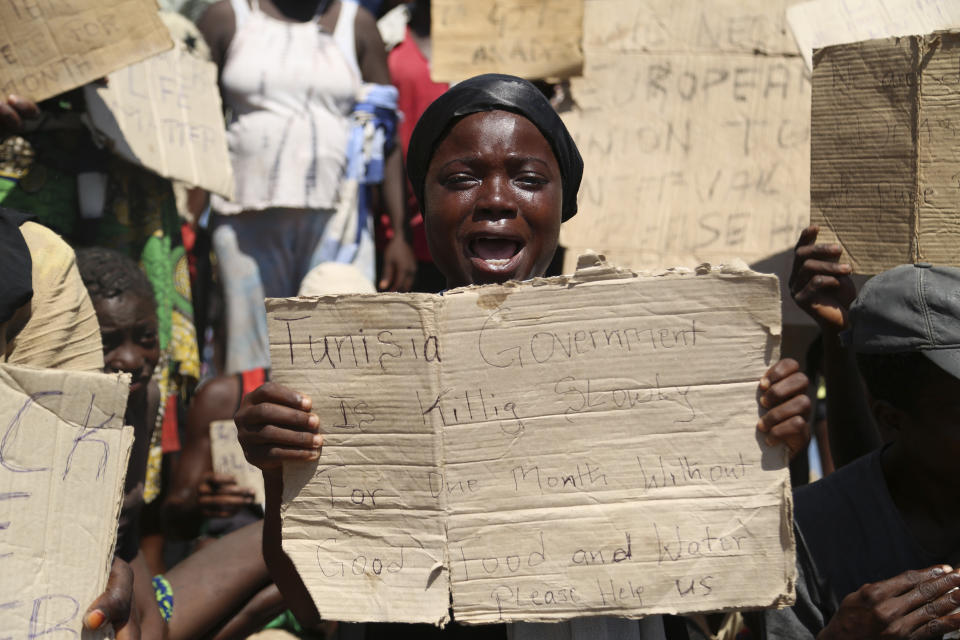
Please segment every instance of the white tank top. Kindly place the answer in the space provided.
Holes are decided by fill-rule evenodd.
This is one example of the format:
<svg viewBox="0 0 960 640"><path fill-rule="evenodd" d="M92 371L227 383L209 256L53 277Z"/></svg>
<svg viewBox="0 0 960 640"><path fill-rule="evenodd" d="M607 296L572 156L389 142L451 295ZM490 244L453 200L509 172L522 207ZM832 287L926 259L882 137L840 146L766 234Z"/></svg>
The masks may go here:
<svg viewBox="0 0 960 640"><path fill-rule="evenodd" d="M345 155L351 114L361 81L356 55L354 28L357 5L353 0L343 0L333 35L322 30L317 17L306 23L283 22L267 15L259 9L258 0L231 0L236 22L236 33L227 51L221 78L222 96L231 118L226 128L236 185L233 202L214 195L212 208L222 215L278 207L302 209L329 209L335 206L338 188L345 165Z"/></svg>

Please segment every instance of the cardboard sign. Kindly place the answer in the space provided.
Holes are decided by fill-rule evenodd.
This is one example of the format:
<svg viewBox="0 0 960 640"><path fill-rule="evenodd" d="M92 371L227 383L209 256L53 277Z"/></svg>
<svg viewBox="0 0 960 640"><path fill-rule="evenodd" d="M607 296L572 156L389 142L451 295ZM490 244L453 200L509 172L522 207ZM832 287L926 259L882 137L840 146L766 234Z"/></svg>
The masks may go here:
<svg viewBox="0 0 960 640"><path fill-rule="evenodd" d="M787 8L788 22L808 69L812 69L812 54L814 49L840 44L897 36L903 36L960 27L960 4L950 0L812 0Z"/></svg>
<svg viewBox="0 0 960 640"><path fill-rule="evenodd" d="M637 3L632 0L600 0L585 4L585 64L583 76L570 81L575 108L563 116L584 158L585 170L579 197L580 212L562 227L561 242L568 250L565 271L572 271L577 255L589 247L601 252L620 265L643 269L727 262L735 258L753 263L792 247L808 220L809 186L809 81L800 58L784 53L791 44L782 30L784 2L755 1L712 3L694 1Z"/></svg>
<svg viewBox="0 0 960 640"><path fill-rule="evenodd" d="M844 248L843 260L849 262L857 273L875 274L901 264L925 261L940 265L960 265L960 154L954 122L960 100L960 33L941 34L884 39L825 48L815 53L812 143L811 222L821 225L821 242L839 242Z"/></svg>
<svg viewBox="0 0 960 640"><path fill-rule="evenodd" d="M173 42L159 17L156 0L9 0L0 4L0 95L17 94L38 101L48 98L98 79L115 70L170 48Z"/></svg>
<svg viewBox="0 0 960 640"><path fill-rule="evenodd" d="M625 616L785 605L792 601L795 575L786 449L768 447L757 437L757 382L778 352L780 323L777 279L744 270L712 270L644 276L613 270L601 263L564 278L455 290L442 296L386 294L267 301L273 379L311 396L326 436L319 462L284 465L283 545L326 619L446 623L451 589L454 616L459 622L552 621L595 615Z"/></svg>
<svg viewBox="0 0 960 640"><path fill-rule="evenodd" d="M32 369L0 364L0 502L0 628L11 637L24 638L81 636L82 616L91 603L104 591L112 559L126 471L133 438L133 428L122 426L130 376ZM83 639L107 638L106 632L83 632Z"/></svg>
<svg viewBox="0 0 960 640"><path fill-rule="evenodd" d="M88 112L94 127L107 138L107 145L121 157L144 166L165 177L181 180L229 198L233 196L234 186L215 65L190 54L179 42L174 49L111 74L107 86L89 86L85 88Z"/></svg>
<svg viewBox="0 0 960 640"><path fill-rule="evenodd" d="M217 473L229 474L235 477L239 487L253 490L255 495L254 500L261 505L265 505L265 493L262 472L246 460L239 442L236 426L233 420L211 421L210 428L210 439L213 471Z"/></svg>
<svg viewBox="0 0 960 640"><path fill-rule="evenodd" d="M564 78L579 74L583 63L582 41L583 0L496 0L484 2L463 2L459 0L434 0L432 4L432 37L431 76L435 82L458 82L482 73L506 73L531 79Z"/></svg>

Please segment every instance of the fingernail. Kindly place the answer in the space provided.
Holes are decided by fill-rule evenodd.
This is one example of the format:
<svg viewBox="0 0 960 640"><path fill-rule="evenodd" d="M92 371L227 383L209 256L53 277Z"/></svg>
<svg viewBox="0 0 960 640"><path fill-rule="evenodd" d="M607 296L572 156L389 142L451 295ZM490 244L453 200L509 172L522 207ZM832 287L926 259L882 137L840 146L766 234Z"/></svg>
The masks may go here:
<svg viewBox="0 0 960 640"><path fill-rule="evenodd" d="M766 389L770 387L770 382L768 378L765 376L760 379L760 383L759 384L762 389Z"/></svg>
<svg viewBox="0 0 960 640"><path fill-rule="evenodd" d="M320 456L320 452L321 451L318 450L311 452L310 456L307 458L312 461L314 460L318 460Z"/></svg>
<svg viewBox="0 0 960 640"><path fill-rule="evenodd" d="M88 629L93 630L99 629L106 619L105 614L99 610L94 610L87 614L84 624Z"/></svg>
<svg viewBox="0 0 960 640"><path fill-rule="evenodd" d="M769 408L769 402L766 397L767 396L761 396L760 400L759 401L760 405L765 408Z"/></svg>
<svg viewBox="0 0 960 640"><path fill-rule="evenodd" d="M302 410L309 411L312 406L312 402L311 398L305 395L300 395L300 403Z"/></svg>
<svg viewBox="0 0 960 640"><path fill-rule="evenodd" d="M766 432L767 428L765 424L764 424L762 420L759 420L756 429L762 432Z"/></svg>
<svg viewBox="0 0 960 640"><path fill-rule="evenodd" d="M313 444L314 448L319 448L322 446L323 442L323 437L320 435L315 435L313 438Z"/></svg>
<svg viewBox="0 0 960 640"><path fill-rule="evenodd" d="M943 565L934 568L935 575L940 575L948 573L954 570L950 565Z"/></svg>
<svg viewBox="0 0 960 640"><path fill-rule="evenodd" d="M315 414L310 414L308 421L309 426L314 428L318 427L320 422L319 417Z"/></svg>

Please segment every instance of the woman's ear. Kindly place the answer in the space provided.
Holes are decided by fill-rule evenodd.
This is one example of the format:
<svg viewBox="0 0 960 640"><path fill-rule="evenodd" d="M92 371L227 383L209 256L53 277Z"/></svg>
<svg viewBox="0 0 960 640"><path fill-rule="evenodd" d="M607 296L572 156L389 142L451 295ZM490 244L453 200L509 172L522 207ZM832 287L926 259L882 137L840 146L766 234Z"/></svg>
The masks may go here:
<svg viewBox="0 0 960 640"><path fill-rule="evenodd" d="M871 407L874 416L883 438L886 441L900 435L911 419L907 412L894 406L886 400L873 400Z"/></svg>

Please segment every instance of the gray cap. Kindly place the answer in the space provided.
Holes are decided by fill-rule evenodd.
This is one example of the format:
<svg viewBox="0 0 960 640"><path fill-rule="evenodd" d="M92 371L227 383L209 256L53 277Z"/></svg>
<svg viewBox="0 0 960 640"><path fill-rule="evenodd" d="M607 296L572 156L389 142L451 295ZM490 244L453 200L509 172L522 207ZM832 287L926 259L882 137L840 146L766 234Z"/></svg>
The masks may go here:
<svg viewBox="0 0 960 640"><path fill-rule="evenodd" d="M855 352L873 354L920 352L942 369L960 379L960 268L935 266L925 263L912 265L902 265L879 274L866 283L850 309L850 329L844 332L843 339Z"/></svg>

